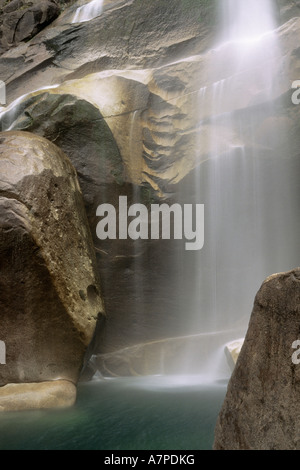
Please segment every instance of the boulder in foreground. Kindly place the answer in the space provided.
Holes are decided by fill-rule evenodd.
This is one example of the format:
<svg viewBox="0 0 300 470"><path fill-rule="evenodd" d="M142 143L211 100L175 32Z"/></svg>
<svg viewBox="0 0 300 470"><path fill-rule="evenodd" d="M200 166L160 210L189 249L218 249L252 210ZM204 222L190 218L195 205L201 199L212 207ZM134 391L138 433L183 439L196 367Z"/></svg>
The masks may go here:
<svg viewBox="0 0 300 470"><path fill-rule="evenodd" d="M300 320L300 268L290 272L273 275L264 282L256 297L255 303L244 345L239 356L236 366L229 384L226 398L219 416L215 432L214 450L300 450L300 410L299 406L300 386L300 366L293 361L295 341L300 340L299 328Z"/></svg>
<svg viewBox="0 0 300 470"><path fill-rule="evenodd" d="M61 150L45 139L25 132L8 132L0 134L0 337L6 347L6 364L0 365L0 386L12 383L31 383L55 380L66 380L76 383L83 365L88 347L93 337L97 319L104 314L100 291L100 285L95 266L95 254L76 173L68 159Z"/></svg>

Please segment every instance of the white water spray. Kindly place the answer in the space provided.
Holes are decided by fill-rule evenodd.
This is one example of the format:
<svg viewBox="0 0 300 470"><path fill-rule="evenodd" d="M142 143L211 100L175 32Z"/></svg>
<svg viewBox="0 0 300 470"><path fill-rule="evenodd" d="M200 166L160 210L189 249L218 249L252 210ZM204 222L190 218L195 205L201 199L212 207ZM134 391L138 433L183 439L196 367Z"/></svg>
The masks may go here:
<svg viewBox="0 0 300 470"><path fill-rule="evenodd" d="M77 23L86 22L91 20L102 14L104 0L93 0L88 3L78 8L77 9L74 16L72 20L72 23Z"/></svg>
<svg viewBox="0 0 300 470"><path fill-rule="evenodd" d="M275 0L252 0L248 1L242 0L222 0L222 15L224 27L223 32L225 41L245 42L254 42L256 41L265 34L272 31L276 28L275 13Z"/></svg>
<svg viewBox="0 0 300 470"><path fill-rule="evenodd" d="M223 0L222 10L224 29L221 42L216 46L211 74L215 78L199 91L199 106L203 115L198 127L205 126L211 164L205 175L201 175L202 169L200 164L197 185L200 203L207 202L207 232L205 248L206 253L201 254L198 277L199 303L194 310L199 322L195 325L195 331L208 332L209 344L205 353L206 362L202 373L210 380L220 377L224 344L239 337L246 322L235 332L234 327L243 314L247 320L250 314L255 293L263 280L269 273L289 269L290 251L284 244L286 227L279 222L282 192L280 188L285 187L285 201L288 201L289 175L282 167L274 167L271 160L269 166L272 173L272 183L276 191L262 178L265 174L261 164L269 144L262 139L255 151L249 151L258 140L258 134L253 117L247 110L241 118L235 111L260 104L271 102L274 83L274 59L278 46L275 30L274 3L270 0ZM73 19L73 23L89 21L102 13L103 0L95 0L78 8ZM15 118L13 114L24 100L35 92L32 92L19 98L0 114L9 125L4 130L13 129ZM225 339L223 334L213 344L209 334L227 328L234 328ZM133 114L129 135L130 147L134 149L134 126L139 114ZM297 212L291 199L289 206L290 213ZM243 121L250 121L246 133L243 129L247 127ZM136 293L140 293L140 283L136 284ZM189 359L185 357L182 362L186 364ZM259 145L265 150L260 152ZM140 263L137 259L136 270ZM272 198L270 206L268 198Z"/></svg>
<svg viewBox="0 0 300 470"><path fill-rule="evenodd" d="M0 107L0 121L2 133L4 131L9 131L15 129L15 122L20 116L19 109L20 105L35 95L41 92L50 90L58 88L59 84L43 87L42 87L31 92L29 92L19 97L12 102L6 107Z"/></svg>
<svg viewBox="0 0 300 470"><path fill-rule="evenodd" d="M207 163L199 165L195 183L198 202L206 203L206 243L203 251L199 256L197 275L199 292L195 292L195 305L194 330L210 335L212 331L233 330L227 341L231 341L245 335L255 296L263 280L273 272L288 271L294 267L297 242L293 235L293 227L298 211L289 182L292 178L292 168L285 156L279 154L275 141L286 135L284 120L277 116L278 104L275 99L280 95L276 88L276 72L281 56L275 13L276 0L223 0L221 8L223 28L219 42L212 51L210 69L205 71L211 79L198 93L199 120L199 149L207 151ZM224 350L224 344L214 344L210 351L211 358ZM202 373L214 376L220 374L210 366L208 370L204 368ZM287 226L290 233L288 237L293 243L287 242ZM270 139L273 124L275 135Z"/></svg>

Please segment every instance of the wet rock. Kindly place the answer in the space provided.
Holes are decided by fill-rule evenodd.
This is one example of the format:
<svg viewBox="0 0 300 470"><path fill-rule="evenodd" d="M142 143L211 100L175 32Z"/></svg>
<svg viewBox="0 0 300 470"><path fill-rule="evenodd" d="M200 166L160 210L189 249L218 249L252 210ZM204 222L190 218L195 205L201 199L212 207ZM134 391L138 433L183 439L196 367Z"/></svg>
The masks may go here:
<svg viewBox="0 0 300 470"><path fill-rule="evenodd" d="M242 339L236 340L229 343L225 346L225 352L228 362L229 365L232 371L234 370L238 358L242 347L244 342L244 338Z"/></svg>
<svg viewBox="0 0 300 470"><path fill-rule="evenodd" d="M300 14L300 1L298 0L277 0L278 6L279 6L280 16L280 21L283 23L289 20L294 17L298 17Z"/></svg>
<svg viewBox="0 0 300 470"><path fill-rule="evenodd" d="M62 85L26 95L12 110L1 116L2 130L13 129L27 130L36 133L56 142L69 156L78 172L84 195L89 191L87 181L98 184L95 178L111 182L150 186L161 197L168 197L177 191L178 184L208 158L214 136L218 134L219 148L241 148L240 135L244 136L243 147L248 154L258 151L268 157L287 153L285 147L299 146L298 117L300 107L293 105L290 76L297 76L299 65L296 48L299 41L300 18L291 21L280 29L279 36L280 48L268 47L268 37L262 49L260 59L276 76L271 96L267 91L270 85L269 81L262 82L259 68L248 66L240 69L235 77L231 77L232 69L229 65L234 55L232 45L210 50L204 54L186 58L158 68L94 73L84 77L67 81ZM232 113L232 119L228 125L227 113ZM217 100L218 93L222 93L222 100ZM284 73L288 68L291 75Z"/></svg>
<svg viewBox="0 0 300 470"><path fill-rule="evenodd" d="M6 364L0 366L0 384L47 381L61 379L77 382L87 349L93 337L97 319L103 312L99 279L96 269L92 240L75 171L62 151L45 139L24 132L8 132L0 135L0 311L1 339L6 345Z"/></svg>
<svg viewBox="0 0 300 470"><path fill-rule="evenodd" d="M300 418L299 404L300 382L300 366L293 362L294 342L299 340L300 305L300 268L290 272L273 275L264 282L256 297L254 307L245 341L228 387L226 398L219 416L215 432L215 438L214 449L219 450L300 450Z"/></svg>
<svg viewBox="0 0 300 470"><path fill-rule="evenodd" d="M69 92L61 93L60 88L33 94L26 98L13 111L3 118L2 129L5 130L9 127L16 130L25 130L46 138L57 145L70 159L77 172L86 205L90 204L98 193L103 193L102 185L122 184L124 177L124 167L118 147L106 121L97 107L90 102L75 95L75 85Z"/></svg>
<svg viewBox="0 0 300 470"><path fill-rule="evenodd" d="M5 53L0 59L1 79L7 82L8 102L24 93L68 79L81 78L89 74L105 70L131 68L143 69L162 65L181 58L200 53L206 49L214 30L218 28L218 21L214 22L218 0L208 2L196 0L173 0L169 3L165 0L154 0L148 3L142 0L105 2L103 14L91 21L77 24L71 24L77 5L70 6L56 21L26 44Z"/></svg>
<svg viewBox="0 0 300 470"><path fill-rule="evenodd" d="M300 106L292 105L290 77L285 71L290 69L290 76L296 77L298 73L297 45L299 41L299 19L294 19L279 30L281 48L263 48L261 61L274 72L276 79L271 94L266 92L269 88L269 81L261 82L261 68L249 66L231 78L229 64L233 56L230 47L211 49L205 53L154 68L127 70L114 70L85 74L91 71L89 67L73 74L63 84L31 93L21 99L1 117L3 129L27 130L45 137L59 145L68 156L77 170L97 254L98 268L101 275L109 319L105 350L111 351L145 341L180 335L182 327L185 334L191 333L181 316L192 298L194 303L191 309L197 310L197 301L208 311L210 300L206 300L210 282L206 274L201 281L205 287L201 295L195 292L192 273L197 267L196 255L182 254L182 244L176 242L117 240L99 241L96 236L96 209L99 204L109 203L117 207L119 195L128 196L128 205L138 202L196 203L207 200L211 178L216 169L208 157L214 135L218 136L220 149L230 149L230 155L219 155L220 195L228 192L227 171L234 182L231 191L237 193L247 191L235 173L253 175L257 154L260 159L260 179L264 182L259 204L273 204L272 196L278 189L273 181L273 174L287 175L293 200L297 197L299 165L299 120ZM249 216L242 230L243 247L238 256L226 257L226 250L220 248L223 261L218 275L227 280L226 270L229 261L240 283L243 272L247 279L248 266L243 262L247 249L253 250L253 241L256 235L254 226ZM228 213L226 227L232 228L231 239L235 238L236 214L243 216L238 197ZM225 329L232 312L232 307L222 305L223 315L220 321ZM254 297L250 288L242 294L250 308ZM201 254L201 264L210 267L209 255ZM285 224L289 225L293 215L285 210ZM284 192L281 204L289 203L289 192ZM221 294L227 299L226 283L222 281ZM58 68L47 67L48 79ZM211 240L216 234L209 233L206 239ZM106 21L113 15L112 11L107 12ZM31 43L32 53L37 52L35 46ZM232 113L232 121L226 118L228 113ZM218 95L222 92L222 100L215 100ZM181 260L178 265L174 265L174 259ZM86 28L83 23L76 28ZM230 166L235 161L234 171ZM257 290L256 282L253 291Z"/></svg>
<svg viewBox="0 0 300 470"><path fill-rule="evenodd" d="M70 6L52 25L30 41L2 55L0 62L3 79L7 82L8 102L26 92L30 92L2 117L3 130L12 129L26 130L48 138L60 146L69 157L77 170L97 254L98 269L101 274L109 320L105 351L111 351L142 342L191 332L181 312L191 310L191 317L200 307L205 313L211 309L211 302L206 294L213 279L209 254L201 253L201 264L207 270L201 281L204 287L202 293L195 292L194 274L198 268L199 255L184 253L181 243L148 240L137 243L131 240L99 241L96 237L96 209L99 204L110 203L117 207L119 195L128 196L128 205L135 202L200 203L214 197L209 190L212 175L219 174L220 195L228 193L228 170L233 182L230 192L238 194L249 190L249 201L253 196L249 188L242 187L240 175L249 175L250 182L258 153L260 160L260 180L264 182L259 202L267 206L277 188L273 181L273 174L290 173L289 188L295 201L298 193L299 153L299 107L291 103L291 78L297 79L299 70L298 49L300 25L299 19L292 20L278 30L280 48L262 47L260 60L266 70L272 70L272 87L268 81L261 82L261 68L248 66L231 78L235 55L229 45L223 48L217 48L219 21L214 2L156 0L149 2L135 1L105 1L103 15L86 23L70 24L77 5ZM220 279L228 279L227 270L229 261L238 281L246 285L251 268L244 262L247 249L253 250L253 241L256 236L254 224L249 216L242 229L243 247L238 247L239 253L233 257L226 256L227 251L220 243ZM234 198L235 202L226 215L231 240L236 237L236 220L244 214L238 198ZM218 135L219 149L231 149L228 155L219 154L220 167L216 169L213 162L208 161L214 135ZM231 322L232 307L226 299L222 304L222 328ZM254 289L246 288L241 295L251 306L257 285L253 280ZM292 211L284 211L284 224L288 225L293 216ZM223 298L228 299L226 281L219 284ZM211 325L208 320L201 328L210 332ZM290 200L287 191L282 200L283 205ZM206 240L213 240L216 233L208 233ZM35 92L31 91L44 86L48 88ZM228 161L235 163L233 172ZM225 117L232 112L232 121ZM271 96L265 93L272 88Z"/></svg>
<svg viewBox="0 0 300 470"><path fill-rule="evenodd" d="M76 400L76 387L73 383L63 380L59 380L51 382L32 383L22 384L9 384L0 388L0 412L9 411L21 411L39 409L54 409L70 407L74 405Z"/></svg>
<svg viewBox="0 0 300 470"><path fill-rule="evenodd" d="M8 49L12 46L17 46L20 42L25 41L30 39L55 19L57 18L60 12L60 8L54 0L44 0L40 1L32 0L15 0L11 1L2 1L0 5L0 53Z"/></svg>

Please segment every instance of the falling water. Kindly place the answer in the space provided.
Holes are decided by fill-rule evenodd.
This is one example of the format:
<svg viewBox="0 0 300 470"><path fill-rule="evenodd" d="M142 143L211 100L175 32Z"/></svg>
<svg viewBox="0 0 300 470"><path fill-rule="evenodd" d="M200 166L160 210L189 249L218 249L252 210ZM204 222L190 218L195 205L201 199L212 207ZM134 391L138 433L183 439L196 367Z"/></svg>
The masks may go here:
<svg viewBox="0 0 300 470"><path fill-rule="evenodd" d="M265 129L271 125L275 110L274 99L276 95L275 69L279 48L275 17L275 0L222 0L221 12L223 28L218 42L214 48L208 75L213 78L199 90L197 104L199 111L199 148L208 147L207 161L199 166L195 176L195 189L197 202L205 205L205 245L197 259L193 298L188 299L185 306L194 312L189 334L207 334L208 340L203 341L202 373L218 376L224 369L222 362L222 349L228 341L234 340L245 334L255 294L264 279L271 273L292 269L297 258L297 231L293 229L294 220L298 215L297 200L293 196L289 183L291 172L288 162L278 155L271 139L266 137ZM7 108L0 112L3 130L18 129L19 106L35 91L18 99ZM138 277L143 271L140 255L141 244L135 240L130 269L134 274L134 297L143 297L143 281ZM77 9L72 23L89 21L102 13L103 0L93 0ZM140 117L137 111L132 114L128 137L131 153L135 155L135 126ZM183 372L189 359L185 357L178 361L184 366L177 372ZM139 191L135 188L133 203L140 200ZM284 135L285 129L279 120L278 134ZM135 315L144 316L140 310ZM189 271L188 283L192 277ZM179 266L178 272L183 276Z"/></svg>
<svg viewBox="0 0 300 470"><path fill-rule="evenodd" d="M40 88L25 94L17 98L6 107L0 107L0 129L3 133L4 131L17 130L18 128L18 121L22 115L20 112L20 109L23 105L24 109L28 103L28 101L32 97L34 98L36 94L44 91L46 92L50 90L58 88L60 86L57 84L53 85L50 85L46 87L42 87Z"/></svg>
<svg viewBox="0 0 300 470"><path fill-rule="evenodd" d="M223 32L225 40L240 41L257 41L260 37L268 32L272 31L276 28L275 11L276 1L272 0L252 0L247 2L243 0L222 0L221 4L223 21Z"/></svg>
<svg viewBox="0 0 300 470"><path fill-rule="evenodd" d="M235 329L228 341L238 338L246 331L255 295L263 280L271 273L293 269L297 259L297 243L295 221L298 215L297 203L289 184L293 171L287 155L280 155L276 145L285 134L284 119L277 119L275 100L279 95L276 89L276 58L280 51L275 18L275 0L222 0L221 12L223 28L221 38L215 48L209 71L213 80L198 92L199 120L199 147L206 145L208 149L208 161L199 165L196 180L198 202L206 204L206 241L205 246L198 258L197 279L199 290L194 306L195 312L194 328L210 333L231 328ZM270 135L270 126L275 123L275 135Z"/></svg>
<svg viewBox="0 0 300 470"><path fill-rule="evenodd" d="M6 86L4 82L0 80L0 108L1 110L1 105L5 105L6 103Z"/></svg>
<svg viewBox="0 0 300 470"><path fill-rule="evenodd" d="M297 202L291 187L292 168L287 155L281 155L276 149L276 144L285 133L284 123L276 114L274 100L276 86L274 65L280 45L276 33L274 0L222 0L222 37L214 51L210 74L213 79L199 90L197 104L199 108L199 146L207 146L207 161L199 165L194 177L197 202L205 204L205 246L196 260L197 274L189 273L188 282L194 282L195 289L189 307L194 313L192 331L202 333L201 349L188 345L190 356L201 364L200 377L178 376L107 380L79 385L79 399L75 408L69 410L29 412L3 416L1 423L1 448L56 448L111 449L134 448L139 449L196 448L202 437L206 449L210 447L217 413L224 398L225 390L201 386L226 376L224 346L229 341L239 338L246 330L255 294L261 283L269 274L294 268L298 254L298 235L295 224L299 217ZM18 109L31 94L21 97L0 113L4 131L17 126ZM102 13L102 0L95 0L77 9L73 22L84 22ZM132 117L128 137L133 154L135 145L134 127L139 116L136 112ZM133 271L140 272L139 245L135 244ZM162 350L160 367L163 373L168 354ZM180 372L187 370L190 358L185 355ZM135 292L141 294L138 278ZM133 195L134 201L138 201L140 196L138 192ZM276 136L272 125L276 121ZM273 129L272 136L268 132L268 128Z"/></svg>
<svg viewBox="0 0 300 470"><path fill-rule="evenodd" d="M72 20L72 23L78 23L90 21L98 16L100 16L103 10L103 4L104 0L93 0L88 3L77 8L77 9Z"/></svg>

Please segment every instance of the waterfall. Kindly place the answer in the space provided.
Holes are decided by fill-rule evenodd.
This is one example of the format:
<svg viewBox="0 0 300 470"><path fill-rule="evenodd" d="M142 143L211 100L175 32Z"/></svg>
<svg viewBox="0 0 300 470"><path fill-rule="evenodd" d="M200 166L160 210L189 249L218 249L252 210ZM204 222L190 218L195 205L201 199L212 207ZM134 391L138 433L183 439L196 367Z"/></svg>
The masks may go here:
<svg viewBox="0 0 300 470"><path fill-rule="evenodd" d="M77 8L77 9L72 20L72 23L77 23L86 22L95 18L101 15L103 8L103 4L104 0L93 0L88 3Z"/></svg>
<svg viewBox="0 0 300 470"><path fill-rule="evenodd" d="M297 261L297 245L295 225L298 215L297 204L289 183L293 176L293 170L287 156L280 153L280 143L286 134L284 120L280 115L280 105L276 99L279 94L276 90L276 67L280 46L276 29L275 10L276 0L223 0L221 5L222 29L221 38L213 50L210 75L214 79L206 87L202 87L198 93L199 119L199 146L208 146L208 161L199 165L195 183L198 200L206 206L206 223L205 246L198 258L197 271L197 283L199 290L193 307L195 311L194 327L208 333L236 327L236 338L246 331L256 292L265 278L275 272L289 271Z"/></svg>
<svg viewBox="0 0 300 470"><path fill-rule="evenodd" d="M297 200L291 189L290 181L293 177L293 170L287 155L280 155L280 141L286 134L284 120L276 109L279 105L275 102L280 95L277 82L280 46L276 29L275 0L222 0L220 4L221 30L218 40L206 57L209 67L204 71L194 105L199 110L198 129L198 147L206 150L207 158L200 160L194 175L193 187L184 188L184 197L192 191L197 204L205 204L205 245L200 252L180 253L168 247L174 274L171 282L169 268L155 276L163 287L165 283L179 283L173 299L162 298L162 305L180 304L184 319L182 324L184 336L201 334L201 367L205 375L218 376L223 368L221 352L227 343L243 336L246 331L255 295L263 280L272 273L291 270L297 262L297 230L293 228L298 218ZM130 284L134 322L133 328L145 328L143 301L148 300L144 291L154 292L158 284L152 286L148 279L141 277L152 261L143 256L141 241L135 240L128 253L124 252L116 258L118 262L126 261L126 288ZM6 108L0 108L0 120L3 131L24 128L24 123L30 116L23 116L20 110L36 93L58 87L54 85L27 94L17 99ZM136 174L142 170L138 166L140 148L138 131L142 112L135 110L128 121L127 137L132 160L136 165ZM86 22L101 14L104 0L94 0L76 9L72 23ZM184 352L178 363L178 373L186 371L195 351L192 346L190 355ZM133 204L141 201L141 189L136 185L131 195ZM162 306L162 316L171 317Z"/></svg>
<svg viewBox="0 0 300 470"><path fill-rule="evenodd" d="M222 7L223 29L224 39L235 41L255 41L263 35L270 31L274 30L276 26L275 13L276 0L253 0L249 1L241 0L221 0Z"/></svg>
<svg viewBox="0 0 300 470"><path fill-rule="evenodd" d="M47 92L51 92L51 90L60 87L57 83L54 85L50 85L46 87L42 87L33 91L27 93L17 98L6 107L0 107L0 128L1 132L13 130L18 130L18 120L21 119L22 121L22 116L20 119L20 109L23 105L25 107L29 100L36 95L44 91Z"/></svg>

